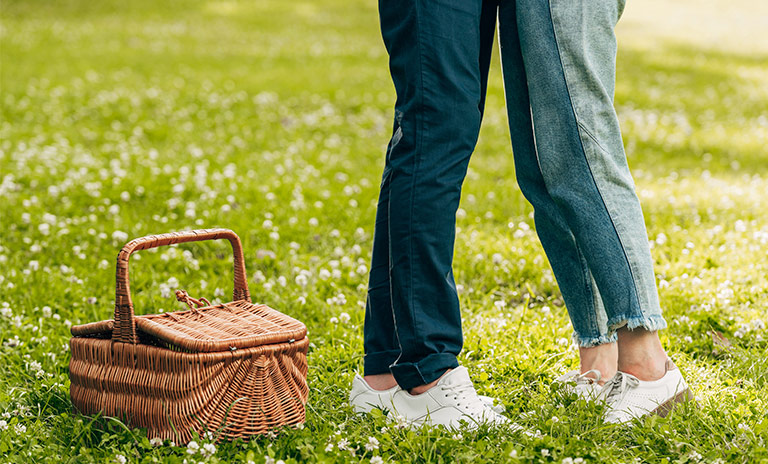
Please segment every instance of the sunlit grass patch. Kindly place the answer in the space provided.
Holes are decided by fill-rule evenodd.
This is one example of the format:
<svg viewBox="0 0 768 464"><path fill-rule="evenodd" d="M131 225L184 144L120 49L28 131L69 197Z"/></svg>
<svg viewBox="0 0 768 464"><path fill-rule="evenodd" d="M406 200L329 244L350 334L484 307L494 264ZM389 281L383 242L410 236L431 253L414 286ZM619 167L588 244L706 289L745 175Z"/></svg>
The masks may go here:
<svg viewBox="0 0 768 464"><path fill-rule="evenodd" d="M690 382L699 402L679 409L669 419L646 418L627 428L603 425L600 406L586 404L560 390L552 379L579 364L565 307L536 234L530 207L516 186L498 61L494 57L483 130L469 169L457 221L455 276L464 317L465 347L460 359L472 373L479 391L500 398L511 418L532 431L532 437L509 430L404 430L379 415L356 417L345 403L349 385L362 360L362 326L376 202L394 103L374 2L197 1L51 2L14 0L3 3L0 34L0 369L0 457L10 462L159 462L378 462L633 462L760 462L766 460L768 360L768 215L768 92L764 49L735 49L687 36L646 42L640 30L621 30L616 102L627 151L645 213L660 294L669 327L661 337ZM250 287L253 297L307 323L310 334L310 396L307 426L243 442L213 444L208 436L189 447L157 442L113 419L82 417L72 410L68 397L67 346L70 325L111 318L114 302L114 257L126 240L142 235L196 227L229 227L243 238ZM231 295L231 258L226 244L195 244L138 253L130 267L137 313L179 310L173 291L179 287L217 302ZM637 1L629 6L624 20L635 24L653 8ZM738 0L732 8L754 8Z"/></svg>

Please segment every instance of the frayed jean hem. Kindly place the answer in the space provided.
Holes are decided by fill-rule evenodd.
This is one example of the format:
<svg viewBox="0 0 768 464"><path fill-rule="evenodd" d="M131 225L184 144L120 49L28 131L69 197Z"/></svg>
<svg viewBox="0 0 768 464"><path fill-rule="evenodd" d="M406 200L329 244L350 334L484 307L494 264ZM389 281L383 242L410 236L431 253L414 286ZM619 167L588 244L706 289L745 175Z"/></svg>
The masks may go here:
<svg viewBox="0 0 768 464"><path fill-rule="evenodd" d="M667 321L660 315L649 315L651 316L639 317L634 317L628 318L624 317L614 318L608 321L609 332L613 333L620 328L625 327L629 330L640 328L650 331L656 331L667 328Z"/></svg>
<svg viewBox="0 0 768 464"><path fill-rule="evenodd" d="M606 335L601 335L594 337L588 337L582 336L575 332L574 331L572 338L574 342L581 348L588 348L596 346L605 344L614 343L617 341L617 336L616 332Z"/></svg>
<svg viewBox="0 0 768 464"><path fill-rule="evenodd" d="M602 334L595 336L583 336L574 331L572 337L573 341L581 348L588 348L610 343L617 342L617 329L624 327L630 330L641 328L651 331L657 331L667 327L667 321L660 315L654 315L646 317L635 317L629 318L623 317L615 318L608 323L609 330L608 334Z"/></svg>

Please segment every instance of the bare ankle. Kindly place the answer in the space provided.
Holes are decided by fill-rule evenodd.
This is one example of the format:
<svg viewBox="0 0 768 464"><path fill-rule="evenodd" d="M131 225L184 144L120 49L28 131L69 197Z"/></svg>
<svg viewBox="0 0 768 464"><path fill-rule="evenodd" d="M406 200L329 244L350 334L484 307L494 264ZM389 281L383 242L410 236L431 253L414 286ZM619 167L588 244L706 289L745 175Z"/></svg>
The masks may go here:
<svg viewBox="0 0 768 464"><path fill-rule="evenodd" d="M590 347L582 347L579 349L580 357L580 370L581 374L587 374L588 377L595 378L597 377L589 372L595 370L600 373L598 384L603 384L616 374L617 366L618 351L616 343L608 343Z"/></svg>
<svg viewBox="0 0 768 464"><path fill-rule="evenodd" d="M444 373L437 379L427 384L422 385L409 389L409 393L413 395L418 395L423 393L427 391L436 385L442 377L453 369L449 369Z"/></svg>
<svg viewBox="0 0 768 464"><path fill-rule="evenodd" d="M648 381L658 380L664 376L667 370L667 363L668 357L661 345L657 332L640 328L629 330L623 328L618 330L619 344L618 370L630 374L641 380Z"/></svg>
<svg viewBox="0 0 768 464"><path fill-rule="evenodd" d="M397 385L397 383L392 374L379 374L375 375L367 375L363 377L365 381L372 389L377 390L387 390Z"/></svg>

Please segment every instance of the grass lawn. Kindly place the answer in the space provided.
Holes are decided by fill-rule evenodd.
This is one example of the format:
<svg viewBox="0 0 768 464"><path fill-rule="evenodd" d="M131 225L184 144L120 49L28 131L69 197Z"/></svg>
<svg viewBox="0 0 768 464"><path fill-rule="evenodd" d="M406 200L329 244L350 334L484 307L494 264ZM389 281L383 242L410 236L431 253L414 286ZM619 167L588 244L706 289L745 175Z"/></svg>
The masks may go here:
<svg viewBox="0 0 768 464"><path fill-rule="evenodd" d="M106 0L4 0L0 6L0 461L5 462L350 462L483 462L625 463L768 462L768 50L763 7L746 0L681 0L665 15L662 0L631 2L620 25L616 105L649 232L662 303L670 327L661 337L692 385L699 402L677 410L667 419L647 418L627 427L603 425L600 406L584 404L552 384L554 378L578 364L565 307L533 227L530 208L515 184L498 59L494 60L483 130L466 181L457 223L455 270L464 315L465 345L460 361L471 369L479 392L500 397L514 421L539 432L533 437L498 429L456 433L439 429L401 430L380 416L356 417L346 403L348 387L362 360L362 327L376 200L393 111L394 96L374 2L335 0L300 1ZM69 400L68 345L70 325L111 318L114 301L114 258L128 238L203 226L235 229L244 242L252 296L308 324L310 397L306 427L244 441L217 444L213 455L169 444L153 447L144 433L109 418L88 418L75 413ZM186 245L137 254L131 268L134 303L139 314L182 309L167 290L179 286L193 295L226 302L231 291L231 260L226 242Z"/></svg>

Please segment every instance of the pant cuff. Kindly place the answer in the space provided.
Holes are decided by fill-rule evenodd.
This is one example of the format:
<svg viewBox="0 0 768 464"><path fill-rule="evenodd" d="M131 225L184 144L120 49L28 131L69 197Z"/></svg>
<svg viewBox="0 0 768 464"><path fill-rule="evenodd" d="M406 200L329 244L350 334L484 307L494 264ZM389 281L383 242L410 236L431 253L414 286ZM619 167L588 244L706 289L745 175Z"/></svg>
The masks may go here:
<svg viewBox="0 0 768 464"><path fill-rule="evenodd" d="M398 363L390 365L390 370L398 384L402 388L407 390L422 385L427 384L439 378L448 369L455 368L459 365L455 355L450 353L440 353L430 355L416 363Z"/></svg>
<svg viewBox="0 0 768 464"><path fill-rule="evenodd" d="M574 341L579 347L586 348L597 346L599 345L613 343L617 341L617 335L615 331L609 334L594 336L582 336L575 332L574 332L572 337Z"/></svg>
<svg viewBox="0 0 768 464"><path fill-rule="evenodd" d="M389 350L380 352L366 353L364 357L364 375L390 374L390 367L400 355L400 350Z"/></svg>
<svg viewBox="0 0 768 464"><path fill-rule="evenodd" d="M629 331L638 328L643 328L649 331L655 331L663 329L667 327L667 321L660 315L649 315L651 316L639 317L633 317L629 318L623 317L619 317L608 321L608 327L610 332L613 333L619 328L626 327Z"/></svg>

